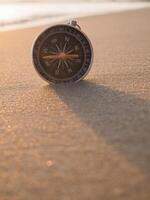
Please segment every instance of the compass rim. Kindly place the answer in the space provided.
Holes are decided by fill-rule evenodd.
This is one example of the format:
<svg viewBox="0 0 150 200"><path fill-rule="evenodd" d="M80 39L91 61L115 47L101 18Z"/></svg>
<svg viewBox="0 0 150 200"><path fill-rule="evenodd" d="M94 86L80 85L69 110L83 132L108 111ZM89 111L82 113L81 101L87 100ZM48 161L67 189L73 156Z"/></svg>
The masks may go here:
<svg viewBox="0 0 150 200"><path fill-rule="evenodd" d="M87 35L81 30L71 25L67 24L64 24L60 23L62 24L53 25L49 27L48 27L42 31L36 36L33 42L31 51L32 57L32 62L34 67L36 71L43 80L49 83L55 83L53 84L60 83L76 83L84 79L87 75L91 69L93 63L94 55L93 47L91 42ZM35 63L34 52L35 54L34 50L37 42L41 35L42 35L51 29L56 27L60 27L59 26L71 27L72 28L75 30L76 30L84 36L88 43L90 48L91 54L90 62L88 68L84 74L79 78L76 80L72 80L79 75L79 73L82 69L84 65L82 65L81 69L73 76L68 78L68 79L64 80L66 79L60 80L62 79L54 79L56 78L51 76L49 77L48 78L44 76L39 72L38 68ZM71 36L75 37L74 35Z"/></svg>

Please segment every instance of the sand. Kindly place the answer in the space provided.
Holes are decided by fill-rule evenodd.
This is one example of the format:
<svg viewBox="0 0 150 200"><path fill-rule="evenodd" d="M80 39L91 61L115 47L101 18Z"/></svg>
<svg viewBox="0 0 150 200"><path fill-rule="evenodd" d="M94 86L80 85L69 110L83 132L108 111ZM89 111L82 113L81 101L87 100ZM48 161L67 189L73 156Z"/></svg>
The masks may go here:
<svg viewBox="0 0 150 200"><path fill-rule="evenodd" d="M144 10L133 11L79 19L79 22L83 29L91 39L94 47L95 57L93 66L91 71L84 81L77 84L69 85L49 85L39 78L32 65L30 52L33 39L45 27L34 28L3 33L0 33L0 143L1 156L0 157L0 200L7 200L126 200L150 200L150 194L150 100L150 9L142 9Z"/></svg>

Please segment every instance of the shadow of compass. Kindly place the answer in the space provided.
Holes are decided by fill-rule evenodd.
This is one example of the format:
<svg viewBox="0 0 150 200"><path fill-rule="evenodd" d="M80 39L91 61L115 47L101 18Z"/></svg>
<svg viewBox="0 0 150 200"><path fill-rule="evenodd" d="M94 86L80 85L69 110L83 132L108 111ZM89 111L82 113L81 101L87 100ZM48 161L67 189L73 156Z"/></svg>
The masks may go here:
<svg viewBox="0 0 150 200"><path fill-rule="evenodd" d="M150 103L144 100L129 94L111 89L111 88L91 82L87 81L81 81L80 83L71 85L61 85L47 86L46 89L49 90L54 89L62 101L85 123L93 129L94 133L99 136L103 136L107 143L111 144L115 148L124 156L126 157L128 161L133 162L136 166L144 171L148 175L150 167L150 115Z"/></svg>

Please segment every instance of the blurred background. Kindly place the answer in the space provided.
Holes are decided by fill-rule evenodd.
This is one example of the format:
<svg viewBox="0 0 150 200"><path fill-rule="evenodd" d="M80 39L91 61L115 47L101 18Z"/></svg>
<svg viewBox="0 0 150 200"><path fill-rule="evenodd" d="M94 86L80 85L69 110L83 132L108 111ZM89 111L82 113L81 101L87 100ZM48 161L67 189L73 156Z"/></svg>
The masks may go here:
<svg viewBox="0 0 150 200"><path fill-rule="evenodd" d="M39 25L46 24L58 21L63 21L69 18L73 18L77 17L101 14L126 10L132 9L136 9L149 6L149 1L138 1L134 0L128 1L123 1L121 0L115 1L93 0L0 0L0 31L5 31L10 29L14 29L23 27L35 26Z"/></svg>

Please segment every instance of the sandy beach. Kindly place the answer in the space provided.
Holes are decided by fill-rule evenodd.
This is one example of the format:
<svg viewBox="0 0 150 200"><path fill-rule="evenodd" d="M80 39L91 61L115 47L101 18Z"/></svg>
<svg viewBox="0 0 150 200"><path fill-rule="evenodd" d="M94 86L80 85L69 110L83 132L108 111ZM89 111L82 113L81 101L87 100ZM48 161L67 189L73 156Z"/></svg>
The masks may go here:
<svg viewBox="0 0 150 200"><path fill-rule="evenodd" d="M150 200L150 194L150 105L150 8L133 11L129 11L120 13L89 17L79 19L80 25L92 41L94 49L95 55L94 63L91 71L84 81L77 84L69 85L48 85L45 81L41 80L35 71L31 61L31 48L34 38L46 27L40 27L0 33L0 148L1 152L0 161L0 200L7 200L127 200Z"/></svg>

